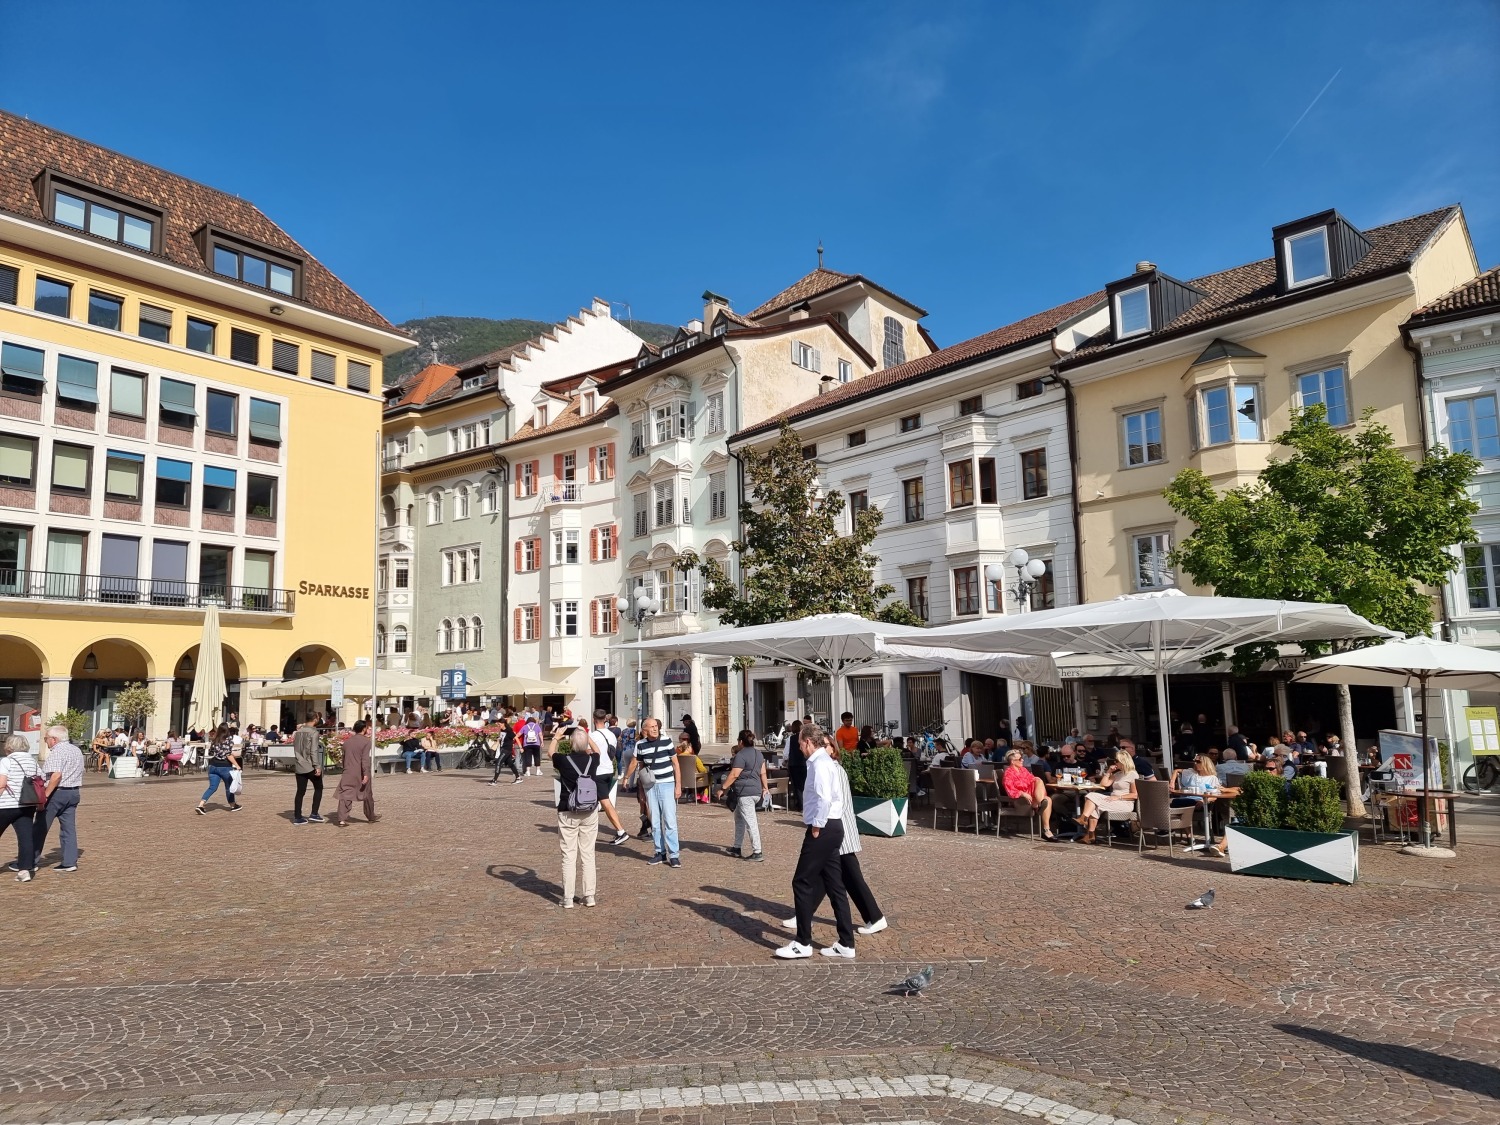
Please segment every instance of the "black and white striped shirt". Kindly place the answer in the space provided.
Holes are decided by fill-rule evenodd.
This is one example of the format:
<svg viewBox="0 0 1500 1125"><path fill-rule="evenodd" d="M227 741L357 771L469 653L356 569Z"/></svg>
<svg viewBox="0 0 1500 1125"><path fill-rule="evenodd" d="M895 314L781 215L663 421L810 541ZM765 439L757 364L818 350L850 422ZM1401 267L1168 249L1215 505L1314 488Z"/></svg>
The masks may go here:
<svg viewBox="0 0 1500 1125"><path fill-rule="evenodd" d="M638 762L637 769L650 771L658 783L672 783L674 779L675 745L670 739L658 738L653 740L638 741L635 746L635 756Z"/></svg>

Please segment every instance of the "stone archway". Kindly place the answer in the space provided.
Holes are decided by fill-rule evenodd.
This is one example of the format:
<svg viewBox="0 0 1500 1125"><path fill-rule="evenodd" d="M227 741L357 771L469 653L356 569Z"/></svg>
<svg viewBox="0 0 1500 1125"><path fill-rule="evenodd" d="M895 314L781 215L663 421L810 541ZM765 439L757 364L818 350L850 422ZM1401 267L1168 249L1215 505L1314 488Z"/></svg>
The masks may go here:
<svg viewBox="0 0 1500 1125"><path fill-rule="evenodd" d="M136 642L121 637L102 637L79 649L71 665L67 706L89 715L89 735L117 723L112 704L115 697L128 683L137 682L154 686L155 662L148 651ZM147 724L153 736L165 730L164 700L158 699L158 713Z"/></svg>
<svg viewBox="0 0 1500 1125"><path fill-rule="evenodd" d="M171 700L167 726L170 733L186 730L189 719L191 694L199 663L200 645L195 643L179 657L172 669ZM231 715L237 716L241 725L252 720L246 719L242 704L248 701L248 695L242 695L242 682L246 676L247 664L236 648L220 643L225 680L228 687L224 717L226 722Z"/></svg>
<svg viewBox="0 0 1500 1125"><path fill-rule="evenodd" d="M0 718L5 720L4 727L7 732L39 730L52 713L44 707L43 680L48 674L48 664L44 653L29 640L15 635L0 635Z"/></svg>

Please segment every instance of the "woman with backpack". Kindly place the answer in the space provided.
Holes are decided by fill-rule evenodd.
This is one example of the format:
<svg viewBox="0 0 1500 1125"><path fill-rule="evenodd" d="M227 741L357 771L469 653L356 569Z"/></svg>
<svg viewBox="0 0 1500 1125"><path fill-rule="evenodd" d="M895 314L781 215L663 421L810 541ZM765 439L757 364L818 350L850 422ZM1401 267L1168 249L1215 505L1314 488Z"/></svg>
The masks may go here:
<svg viewBox="0 0 1500 1125"><path fill-rule="evenodd" d="M239 811L242 807L231 787L234 780L233 772L241 770L239 752L234 745L232 734L227 724L221 723L215 732L208 753L209 784L195 811L201 815L206 815L206 804L222 782L230 811Z"/></svg>
<svg viewBox="0 0 1500 1125"><path fill-rule="evenodd" d="M562 905L566 910L574 907L575 888L581 890L584 906L596 906L596 874L595 851L599 821L598 756L589 740L579 732L578 738L570 738L569 753L560 752L560 744L566 733L559 727L552 740L549 751L559 784L557 809L560 843L563 859Z"/></svg>
<svg viewBox="0 0 1500 1125"><path fill-rule="evenodd" d="M543 726L532 713L528 712L521 727L520 736L522 747L522 769L528 777L534 768L537 776L541 776L540 755L544 732Z"/></svg>

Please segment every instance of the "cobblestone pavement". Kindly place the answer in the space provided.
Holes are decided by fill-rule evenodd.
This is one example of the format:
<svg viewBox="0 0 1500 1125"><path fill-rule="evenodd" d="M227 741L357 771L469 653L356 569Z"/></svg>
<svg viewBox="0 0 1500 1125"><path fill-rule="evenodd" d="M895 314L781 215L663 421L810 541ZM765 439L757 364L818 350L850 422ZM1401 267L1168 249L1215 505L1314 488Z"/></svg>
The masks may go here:
<svg viewBox="0 0 1500 1125"><path fill-rule="evenodd" d="M1229 876L1221 863L1117 846L1051 845L917 828L904 840L867 842L863 863L892 927L860 942L857 962L773 962L801 828L783 812L762 819L767 863L748 864L722 854L733 830L727 812L682 805L683 868L647 867L648 846L599 847L600 907L562 911L557 904L559 857L546 781L488 787L473 773L378 779L379 825L292 827L287 776L251 776L242 813L194 817L195 780L89 784L81 811L82 863L76 875L45 871L30 885L1 881L0 1123L202 1118L176 1125L251 1125L264 1119L318 1125L458 1120L731 1123L801 1121L1083 1121L1496 1122L1500 1116L1500 971L1489 951L1500 917L1494 846L1475 843L1444 864L1364 849L1365 882L1349 888ZM937 964L937 983L922 999L889 995L888 984L923 963ZM1182 905L1212 884L1219 892L1214 910L1186 913Z"/></svg>

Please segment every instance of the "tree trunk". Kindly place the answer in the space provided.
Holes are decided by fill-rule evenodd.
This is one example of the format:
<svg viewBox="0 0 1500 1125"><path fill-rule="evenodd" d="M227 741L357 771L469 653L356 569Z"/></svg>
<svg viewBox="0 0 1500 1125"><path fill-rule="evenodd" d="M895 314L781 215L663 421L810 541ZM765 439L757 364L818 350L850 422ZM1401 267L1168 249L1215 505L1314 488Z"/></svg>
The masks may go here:
<svg viewBox="0 0 1500 1125"><path fill-rule="evenodd" d="M1366 815L1366 808L1361 795L1360 781L1354 731L1350 690L1347 684L1336 685L1340 734L1343 752L1342 765L1347 796L1347 813L1350 817L1361 818Z"/></svg>

